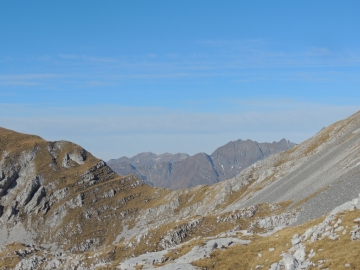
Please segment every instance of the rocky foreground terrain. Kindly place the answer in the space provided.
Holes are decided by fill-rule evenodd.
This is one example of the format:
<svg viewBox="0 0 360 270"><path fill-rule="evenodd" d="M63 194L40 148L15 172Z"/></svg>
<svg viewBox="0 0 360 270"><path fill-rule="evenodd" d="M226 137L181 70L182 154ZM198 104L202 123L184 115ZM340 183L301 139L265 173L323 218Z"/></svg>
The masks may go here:
<svg viewBox="0 0 360 270"><path fill-rule="evenodd" d="M122 177L113 172L106 164L80 147L69 142L48 142L36 136L22 134L0 128L0 269L273 269L360 269L360 244L360 112L323 129L313 137L289 150L268 157L250 166L231 179L211 185L205 185L174 191L149 186L135 176Z"/></svg>
<svg viewBox="0 0 360 270"><path fill-rule="evenodd" d="M296 145L287 140L283 139L278 142L268 143L260 143L250 140L243 141L243 140L232 141L218 148L210 155L204 153L200 153L190 156L184 153L170 154L171 153L157 154L149 152L145 153L141 153L131 158L126 157L122 157L118 159L112 159L107 162L108 166L114 171L120 175L127 175L131 174L135 175L148 184L157 187L162 187L174 190L193 187L199 185L212 184L235 177L238 174L252 164L273 154L290 149Z"/></svg>

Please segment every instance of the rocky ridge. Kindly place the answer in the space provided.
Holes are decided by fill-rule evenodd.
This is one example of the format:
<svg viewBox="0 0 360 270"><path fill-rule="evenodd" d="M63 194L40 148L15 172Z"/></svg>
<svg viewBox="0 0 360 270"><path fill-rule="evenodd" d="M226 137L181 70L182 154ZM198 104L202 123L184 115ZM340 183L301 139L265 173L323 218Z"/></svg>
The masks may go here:
<svg viewBox="0 0 360 270"><path fill-rule="evenodd" d="M256 264L254 269L284 270L307 269L314 267L325 267L327 262L331 261L331 257L324 260L317 260L316 251L312 248L307 250L306 245L320 246L318 242L325 242L321 246L333 245L341 238L349 245L354 246L358 245L360 238L360 198L356 198L341 205L332 210L325 218L316 225L310 227L307 225L302 228L296 227L292 228L292 231L301 232L307 227L306 231L300 234L296 233L290 238L288 232L285 246L278 245L267 249L266 253L273 253L277 249L281 249L281 252L277 251L282 259L271 264L267 261ZM174 260L168 262L168 258L169 251L164 251L144 254L138 257L128 259L120 264L120 269L132 269L139 265L143 265L143 269L177 269L198 269L196 265L202 266L209 265L208 269L216 263L215 257L217 253L222 251L226 253L229 247L235 245L248 245L255 240L243 240L240 238L255 238L253 232L246 230L238 231L234 230L214 237L201 238L201 246L194 244L189 252ZM264 234L256 234L265 239L267 238L279 238L278 232L281 228L277 227L268 233ZM355 215L359 218L354 219L351 227L347 225L342 226L343 219L348 219ZM267 254L258 253L255 259L265 260ZM349 268L355 264L346 263L342 266ZM318 248L320 254L324 249ZM167 261L165 266L160 265Z"/></svg>
<svg viewBox="0 0 360 270"><path fill-rule="evenodd" d="M207 184L212 184L232 178L249 166L256 162L276 153L290 149L296 145L282 138L279 142L267 143L260 143L250 140L243 141L243 140L232 141L218 148L210 155L203 153L199 153L192 156L183 153L173 154L166 153L160 155L149 152L145 153L141 153L131 158L124 157L110 160L107 163L115 172L121 175L133 174L137 176L147 183L154 186L159 187L169 188L174 190Z"/></svg>
<svg viewBox="0 0 360 270"><path fill-rule="evenodd" d="M160 269L164 270L171 269L223 269L239 265L239 269L257 269L284 270L323 268L335 269L346 268L351 269L359 263L357 246L360 240L360 199L356 198L334 209L325 217L321 218L314 222L287 228L282 227L273 229L267 233L252 232L247 230L233 230L211 237L199 237L193 240L159 251L146 253L136 257L130 257L117 265L116 269ZM3 261L11 257L18 262L14 269L58 269L62 267L66 269L97 269L110 266L108 262L100 257L99 253L73 254L57 252L48 252L42 246L14 244L4 246L8 253L2 257ZM255 254L248 253L252 263L239 260L238 264L234 264L234 253L238 254L242 251L247 249L251 250L255 248ZM351 256L334 257L331 251L339 252L336 247L340 244L355 251L347 252ZM96 258L96 263L89 265L87 258ZM0 255L4 255L4 248L0 251ZM225 256L228 260L224 261Z"/></svg>

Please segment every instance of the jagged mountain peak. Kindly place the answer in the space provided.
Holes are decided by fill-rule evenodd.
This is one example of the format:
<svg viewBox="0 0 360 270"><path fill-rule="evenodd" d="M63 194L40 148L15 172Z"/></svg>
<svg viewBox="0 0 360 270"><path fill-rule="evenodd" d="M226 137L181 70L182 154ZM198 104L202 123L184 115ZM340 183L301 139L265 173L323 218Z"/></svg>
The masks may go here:
<svg viewBox="0 0 360 270"><path fill-rule="evenodd" d="M121 175L135 174L140 178L158 187L162 187L169 188L174 190L178 189L191 187L196 185L211 184L231 178L238 174L241 171L255 162L264 158L272 154L292 148L295 144L284 139L278 142L268 143L259 143L249 139L244 141L240 139L239 140L230 142L218 148L210 155L203 153L198 153L191 156L182 153L166 155L166 154L159 155L143 153L137 155L132 158L121 158L117 160L111 160L107 163L114 171Z"/></svg>

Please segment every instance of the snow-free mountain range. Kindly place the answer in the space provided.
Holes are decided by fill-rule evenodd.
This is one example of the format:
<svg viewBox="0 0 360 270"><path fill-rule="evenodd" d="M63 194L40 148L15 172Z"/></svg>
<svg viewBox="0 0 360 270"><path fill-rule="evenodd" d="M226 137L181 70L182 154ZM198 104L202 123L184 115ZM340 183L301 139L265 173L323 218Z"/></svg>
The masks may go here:
<svg viewBox="0 0 360 270"><path fill-rule="evenodd" d="M184 153L170 154L171 153L157 154L151 152L141 153L131 158L125 157L109 160L107 163L111 169L120 175L126 175L133 174L152 186L159 187L169 188L174 190L183 188L187 188L199 185L212 184L235 177L238 173L254 163L272 154L287 150L295 146L296 144L283 139L278 142L268 143L260 143L251 140L241 141L243 140L232 141L218 148L210 155L204 153L200 153L190 156Z"/></svg>
<svg viewBox="0 0 360 270"><path fill-rule="evenodd" d="M48 142L37 136L18 133L0 127L0 269L268 269L274 270L289 269L359 269L360 263L360 178L360 111L348 118L335 123L323 129L313 137L285 151L274 154L260 160L239 172L236 176L210 185L199 185L189 188L174 190L150 186L137 176L116 174L104 161L98 159L81 147L66 141ZM225 161L219 160L226 170ZM223 174L230 175L235 172L231 171ZM168 160L171 164L179 162Z"/></svg>

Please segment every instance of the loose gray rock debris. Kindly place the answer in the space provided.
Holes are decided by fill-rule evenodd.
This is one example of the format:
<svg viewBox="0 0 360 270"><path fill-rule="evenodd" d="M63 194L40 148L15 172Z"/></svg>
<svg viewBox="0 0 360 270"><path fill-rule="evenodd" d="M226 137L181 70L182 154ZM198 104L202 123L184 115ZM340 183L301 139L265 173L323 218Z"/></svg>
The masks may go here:
<svg viewBox="0 0 360 270"><path fill-rule="evenodd" d="M174 264L162 266L163 267L153 268L148 268L153 270L157 269L162 270L194 270L199 269L188 263L174 263Z"/></svg>
<svg viewBox="0 0 360 270"><path fill-rule="evenodd" d="M337 214L346 210L360 209L360 198L356 198L337 207L327 215L323 222L318 225L314 226L301 235L296 234L292 237L291 242L292 246L287 253L282 254L283 258L278 262L271 265L270 270L290 270L307 269L311 266L316 266L316 264L310 260L316 255L313 249L307 255L305 251L306 243L321 240L327 237L331 240L335 240L339 237L338 232L344 231L344 227L340 225L342 221L341 218L335 220ZM351 240L355 240L360 239L360 228L357 224L350 233ZM320 266L324 262L320 261L316 263Z"/></svg>
<svg viewBox="0 0 360 270"><path fill-rule="evenodd" d="M39 269L50 270L66 269L75 270L94 270L100 267L105 267L108 265L101 260L95 259L95 262L89 266L84 263L85 257L82 255L76 255L69 252L62 252L59 250L55 252L50 252L41 246L31 245L27 245L22 249L14 251L17 256L22 260L13 268L16 270L35 270ZM97 257L96 253L93 257Z"/></svg>
<svg viewBox="0 0 360 270"><path fill-rule="evenodd" d="M183 239L187 236L188 232L197 227L203 218L193 220L177 229L169 232L164 236L160 243L161 247L164 249L168 248L173 247L181 243Z"/></svg>
<svg viewBox="0 0 360 270"><path fill-rule="evenodd" d="M119 264L118 268L124 270L130 270L134 269L138 265L143 265L143 269L159 269L163 270L174 269L197 269L190 263L205 257L209 257L211 252L215 249L223 247L227 247L234 244L248 244L252 241L248 240L241 240L237 238L216 238L218 239L207 240L204 238L205 245L200 247L201 246L195 246L191 251L179 258L173 261L169 262L164 266L155 268L154 264L158 263L162 263L166 262L166 258L162 257L171 249L167 249L159 252L153 252L149 253L133 258L131 258ZM178 268L183 267L185 268Z"/></svg>
<svg viewBox="0 0 360 270"><path fill-rule="evenodd" d="M288 226L296 222L299 213L295 210L291 210L293 211L284 212L279 215L275 215L268 217L260 219L258 219L250 223L249 228L250 231L256 227L265 229L269 231L270 232L274 232L274 228L280 228Z"/></svg>

